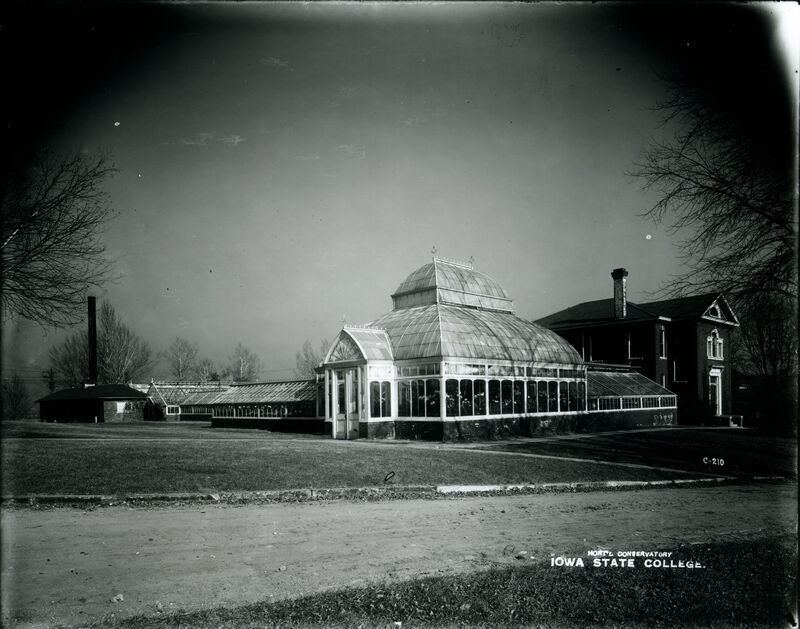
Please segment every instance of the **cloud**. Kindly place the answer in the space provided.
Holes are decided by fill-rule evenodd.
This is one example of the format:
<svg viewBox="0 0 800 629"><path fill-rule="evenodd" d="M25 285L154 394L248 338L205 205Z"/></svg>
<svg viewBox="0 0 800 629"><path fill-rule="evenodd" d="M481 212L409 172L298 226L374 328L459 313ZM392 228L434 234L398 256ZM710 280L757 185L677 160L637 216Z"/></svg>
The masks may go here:
<svg viewBox="0 0 800 629"><path fill-rule="evenodd" d="M184 145L188 145L205 146L214 138L214 134L209 132L202 132L198 133L195 133L193 137L189 139L181 139L179 143Z"/></svg>
<svg viewBox="0 0 800 629"><path fill-rule="evenodd" d="M221 138L219 141L233 146L237 146L241 143L247 141L242 135L234 134L229 136Z"/></svg>
<svg viewBox="0 0 800 629"><path fill-rule="evenodd" d="M365 147L348 144L342 144L338 145L337 149L345 152L349 157L353 157L357 159L364 159L366 154Z"/></svg>
<svg viewBox="0 0 800 629"><path fill-rule="evenodd" d="M320 156L316 155L297 155L293 157L295 160L306 161L316 161L320 159Z"/></svg>
<svg viewBox="0 0 800 629"><path fill-rule="evenodd" d="M208 132L199 132L190 136L170 141L164 141L159 144L166 146L198 146L203 147L208 146L215 142L226 144L234 147L241 143L246 141L245 137L237 134L233 134L224 137L216 138L214 133Z"/></svg>
<svg viewBox="0 0 800 629"><path fill-rule="evenodd" d="M275 57L263 57L259 59L259 65L266 67L274 67L289 68L289 62Z"/></svg>

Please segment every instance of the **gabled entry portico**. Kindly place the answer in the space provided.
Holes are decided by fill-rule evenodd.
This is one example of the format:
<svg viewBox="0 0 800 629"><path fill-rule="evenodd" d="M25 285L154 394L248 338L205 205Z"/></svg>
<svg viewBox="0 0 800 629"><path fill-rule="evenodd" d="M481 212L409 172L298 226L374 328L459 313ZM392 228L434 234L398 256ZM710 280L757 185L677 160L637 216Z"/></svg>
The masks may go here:
<svg viewBox="0 0 800 629"><path fill-rule="evenodd" d="M346 327L340 332L323 361L325 388L325 420L331 422L331 436L336 439L357 439L363 431L362 425L369 421L371 398L373 407L377 407L379 415L385 407L389 417L391 412L391 394L388 381L383 391L378 385L378 390L370 395L368 368L393 371L391 350L386 333L382 330Z"/></svg>

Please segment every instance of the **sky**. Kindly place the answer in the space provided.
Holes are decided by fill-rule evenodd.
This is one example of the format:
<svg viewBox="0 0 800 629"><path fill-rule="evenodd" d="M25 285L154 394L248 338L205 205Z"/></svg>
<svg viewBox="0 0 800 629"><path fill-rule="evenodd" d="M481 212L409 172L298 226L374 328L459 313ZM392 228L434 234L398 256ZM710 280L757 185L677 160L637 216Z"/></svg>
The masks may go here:
<svg viewBox="0 0 800 629"><path fill-rule="evenodd" d="M179 336L198 344L201 355L222 364L239 341L248 346L264 361L260 379L291 377L302 342L332 340L344 324L363 325L391 309L391 294L407 275L436 256L474 261L475 269L499 281L513 298L518 316L533 320L579 302L612 296L611 269L628 268L629 300L644 301L682 267L668 229L640 216L658 197L630 174L651 140L668 133L654 107L667 97L664 75L710 51L759 59L777 73L774 52L786 30L780 6L685 5L595 4L418 3L190 4L44 5L44 13L22 10L4 20L15 106L6 112L22 161L40 146L64 153L108 152L119 171L105 186L117 214L103 237L121 278L96 296L110 301L125 322L160 352ZM13 318L3 322L3 377L15 370L33 384L49 366L48 349L82 326L58 331ZM170 376L162 359L143 380Z"/></svg>

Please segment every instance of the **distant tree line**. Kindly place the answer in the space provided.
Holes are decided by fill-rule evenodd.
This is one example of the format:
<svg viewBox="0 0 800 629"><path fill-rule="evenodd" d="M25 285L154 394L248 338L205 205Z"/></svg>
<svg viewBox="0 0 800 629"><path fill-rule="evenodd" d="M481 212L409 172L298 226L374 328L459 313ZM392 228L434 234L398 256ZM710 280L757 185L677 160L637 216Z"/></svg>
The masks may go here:
<svg viewBox="0 0 800 629"><path fill-rule="evenodd" d="M177 336L167 350L157 354L153 353L148 343L123 322L109 302L102 302L99 309L97 332L97 384L126 383L149 379L158 358L163 358L167 363L171 378L180 381L210 382L215 381L249 382L257 380L264 364L255 352L242 343L238 343L224 364L216 365L210 358L200 357L198 344ZM88 331L83 330L74 333L50 350L50 360L56 383L62 386L77 386L90 380Z"/></svg>

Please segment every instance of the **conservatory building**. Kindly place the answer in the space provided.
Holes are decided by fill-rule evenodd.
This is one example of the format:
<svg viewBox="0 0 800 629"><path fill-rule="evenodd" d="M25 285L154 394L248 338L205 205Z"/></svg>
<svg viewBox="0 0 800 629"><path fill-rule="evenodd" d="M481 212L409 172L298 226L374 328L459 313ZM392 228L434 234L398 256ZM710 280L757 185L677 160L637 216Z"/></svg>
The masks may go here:
<svg viewBox="0 0 800 629"><path fill-rule="evenodd" d="M409 275L392 294L393 310L362 327L345 326L336 337L319 368L317 378L318 414L324 418L326 428L334 438L382 437L439 439L484 438L513 434L529 434L563 423L565 428L573 430L587 411L587 368L577 351L563 338L541 326L516 316L511 298L497 282L464 263L436 258Z"/></svg>

